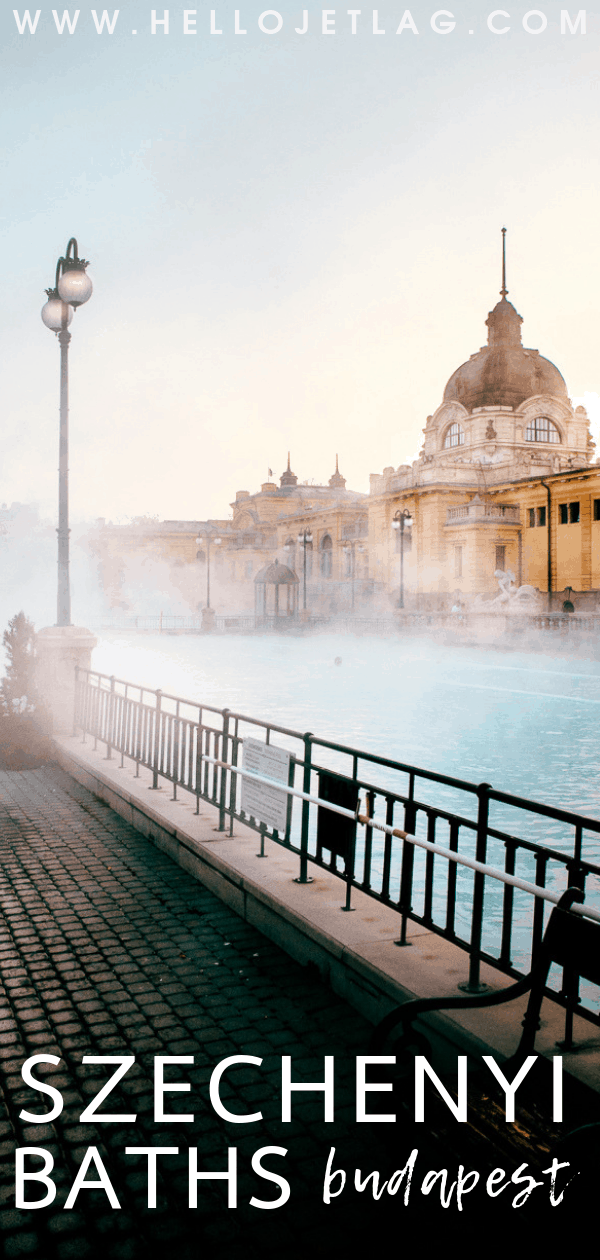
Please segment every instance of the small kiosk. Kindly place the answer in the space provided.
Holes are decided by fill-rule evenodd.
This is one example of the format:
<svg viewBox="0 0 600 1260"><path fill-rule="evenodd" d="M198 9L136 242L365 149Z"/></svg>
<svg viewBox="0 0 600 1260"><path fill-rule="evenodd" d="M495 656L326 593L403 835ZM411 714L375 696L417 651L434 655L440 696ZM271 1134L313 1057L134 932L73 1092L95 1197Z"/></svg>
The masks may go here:
<svg viewBox="0 0 600 1260"><path fill-rule="evenodd" d="M255 578L255 611L257 619L266 620L270 618L289 618L297 616L299 579L294 571L277 560L260 570Z"/></svg>

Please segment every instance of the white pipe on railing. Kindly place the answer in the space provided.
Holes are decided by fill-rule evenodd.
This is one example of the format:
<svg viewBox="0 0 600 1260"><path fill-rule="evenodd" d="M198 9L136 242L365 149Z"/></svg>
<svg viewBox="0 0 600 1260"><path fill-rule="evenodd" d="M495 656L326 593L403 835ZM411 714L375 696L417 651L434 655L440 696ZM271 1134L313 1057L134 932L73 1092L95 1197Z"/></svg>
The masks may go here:
<svg viewBox="0 0 600 1260"><path fill-rule="evenodd" d="M404 831L359 813L360 801L356 812L298 789L211 757L203 754L202 760L240 776L276 789L282 792L313 804L319 805L328 810L395 837L407 840L414 845L439 855L449 860L504 883L515 887L542 900L557 904L563 894L554 892L537 884L533 884L488 865L453 852L443 846L421 839ZM570 907L570 911L600 922L600 912L589 906L575 903Z"/></svg>

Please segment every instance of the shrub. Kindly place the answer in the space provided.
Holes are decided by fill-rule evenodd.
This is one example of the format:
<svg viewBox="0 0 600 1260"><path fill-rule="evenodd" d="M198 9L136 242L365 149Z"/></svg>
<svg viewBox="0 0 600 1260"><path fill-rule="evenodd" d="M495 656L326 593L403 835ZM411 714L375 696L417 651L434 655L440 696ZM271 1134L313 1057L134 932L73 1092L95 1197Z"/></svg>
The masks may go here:
<svg viewBox="0 0 600 1260"><path fill-rule="evenodd" d="M38 700L35 684L35 672L36 637L33 623L29 621L23 612L19 612L11 620L3 635L3 644L8 660L8 667L0 685L0 696L3 712L7 714L34 714Z"/></svg>
<svg viewBox="0 0 600 1260"><path fill-rule="evenodd" d="M48 761L52 755L50 741L40 730L44 717L37 692L35 681L36 636L33 625L22 611L12 618L2 640L7 658L6 674L0 683L0 770L21 770L34 768Z"/></svg>

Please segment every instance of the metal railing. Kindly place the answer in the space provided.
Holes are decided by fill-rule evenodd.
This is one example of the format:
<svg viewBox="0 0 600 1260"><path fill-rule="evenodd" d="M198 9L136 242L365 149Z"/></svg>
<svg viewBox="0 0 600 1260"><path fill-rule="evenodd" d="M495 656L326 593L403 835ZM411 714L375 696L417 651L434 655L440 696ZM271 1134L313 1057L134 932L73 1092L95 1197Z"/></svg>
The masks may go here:
<svg viewBox="0 0 600 1260"><path fill-rule="evenodd" d="M391 616L332 616L312 614L305 621L296 616L292 617L258 616L252 611L215 614L214 629L219 632L234 631L245 633L263 632L267 630L284 630L325 629L338 633L390 633L395 627L395 618ZM201 614L195 615L171 614L163 613L114 618L90 623L92 629L103 631L114 630L128 632L169 634L197 634L204 633Z"/></svg>
<svg viewBox="0 0 600 1260"><path fill-rule="evenodd" d="M543 937L546 904L571 885L581 888L592 908L600 909L600 864L583 855L588 843L600 856L600 820L496 790L487 783L475 784L225 709L219 709L91 671L78 670L76 685L76 730L106 744L107 760L116 753L151 771L154 790L162 780L172 783L174 800L180 788L195 796L197 814L201 799L218 809L220 831L232 835L235 820L261 835L260 858L267 838L297 854L299 861L298 883L310 883L309 863L333 872L345 885L345 911L351 911L352 889L358 889L399 913L399 946L408 946L408 923L413 920L469 952L468 991L479 991L482 961L517 978L528 972ZM240 779L254 777L241 767L244 740L249 737L289 751L288 798L285 829L279 832L242 810ZM578 976L554 974L546 992L566 1009L565 1046L570 1045L575 1011L600 1025L597 996L588 989L581 993ZM341 834L330 827L333 814L345 818Z"/></svg>
<svg viewBox="0 0 600 1260"><path fill-rule="evenodd" d="M297 617L256 617L254 612L232 613L216 613L214 623L215 632L260 633L271 631L301 632L312 630L343 634L392 634L401 629L452 629L459 621L476 630L479 621L495 617L499 632L507 629L522 632L528 629L539 629L576 636L587 633L597 634L600 629L600 612L587 611L568 614L558 610L563 595L556 597L557 610L540 612L520 608L515 616L503 606L488 609L485 602L475 608L465 608L460 614L434 609L412 609L396 610L393 615L369 616L320 615L312 614L304 621ZM132 616L92 621L89 627L100 632L107 631L171 634L204 634L201 615L165 614Z"/></svg>

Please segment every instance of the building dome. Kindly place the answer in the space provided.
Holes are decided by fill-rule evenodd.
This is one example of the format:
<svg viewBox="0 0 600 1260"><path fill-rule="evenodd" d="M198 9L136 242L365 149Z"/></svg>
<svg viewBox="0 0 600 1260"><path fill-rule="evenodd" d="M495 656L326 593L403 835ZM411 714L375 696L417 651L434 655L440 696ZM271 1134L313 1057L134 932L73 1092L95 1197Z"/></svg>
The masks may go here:
<svg viewBox="0 0 600 1260"><path fill-rule="evenodd" d="M548 394L567 400L567 387L559 370L548 360L540 356L537 350L524 348L521 339L522 318L503 294L501 300L490 313L486 322L488 329L488 344L458 368L448 381L444 393L444 402L460 402L470 413L475 408L486 406L510 406L515 408L534 395Z"/></svg>
<svg viewBox="0 0 600 1260"><path fill-rule="evenodd" d="M295 572L287 566L282 564L276 559L273 563L262 568L257 574L254 580L255 584L270 585L287 585L298 584L299 579Z"/></svg>

